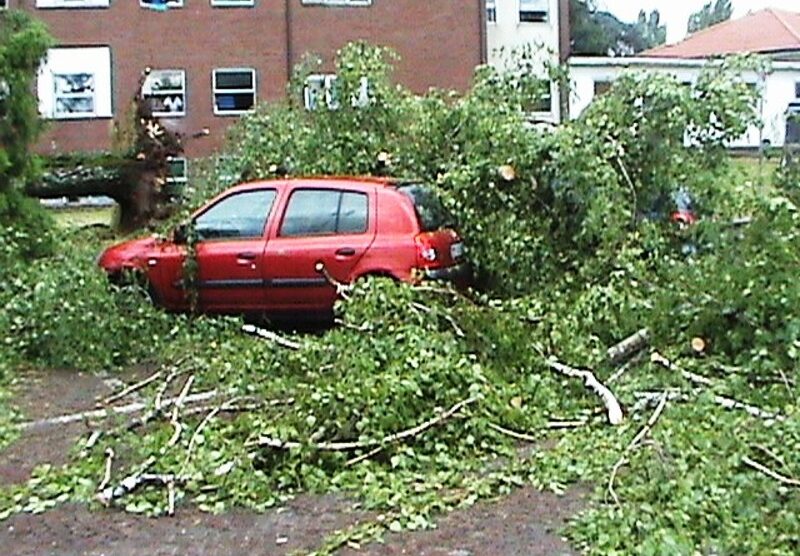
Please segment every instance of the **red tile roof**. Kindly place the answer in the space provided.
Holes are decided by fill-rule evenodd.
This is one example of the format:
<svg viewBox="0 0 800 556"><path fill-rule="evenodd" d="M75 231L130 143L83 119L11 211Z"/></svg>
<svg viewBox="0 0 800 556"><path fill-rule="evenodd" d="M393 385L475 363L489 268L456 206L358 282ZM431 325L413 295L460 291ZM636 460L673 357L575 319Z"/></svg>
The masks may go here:
<svg viewBox="0 0 800 556"><path fill-rule="evenodd" d="M641 53L645 57L696 58L708 58L740 53L766 53L790 50L800 50L800 13L790 12L770 8L752 13L739 19L723 22L690 35L685 39L675 44L657 47Z"/></svg>

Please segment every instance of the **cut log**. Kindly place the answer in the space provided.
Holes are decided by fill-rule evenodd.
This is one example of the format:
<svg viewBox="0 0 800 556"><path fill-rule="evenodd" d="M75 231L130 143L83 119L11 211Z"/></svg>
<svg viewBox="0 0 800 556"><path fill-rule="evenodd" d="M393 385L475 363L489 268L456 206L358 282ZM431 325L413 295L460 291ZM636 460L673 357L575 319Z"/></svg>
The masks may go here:
<svg viewBox="0 0 800 556"><path fill-rule="evenodd" d="M610 362L615 365L619 364L643 349L648 345L650 336L649 330L645 328L638 331L607 350L607 356Z"/></svg>

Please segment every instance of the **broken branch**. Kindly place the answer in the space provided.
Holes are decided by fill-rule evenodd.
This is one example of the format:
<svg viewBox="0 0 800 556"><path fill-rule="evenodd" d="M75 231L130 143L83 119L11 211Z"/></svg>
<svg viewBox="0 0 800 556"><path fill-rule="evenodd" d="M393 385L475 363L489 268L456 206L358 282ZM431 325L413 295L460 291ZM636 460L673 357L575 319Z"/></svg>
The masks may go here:
<svg viewBox="0 0 800 556"><path fill-rule="evenodd" d="M147 378L126 388L118 393L111 396L101 401L101 405L109 405L142 389L158 379L163 375L163 371L159 370Z"/></svg>
<svg viewBox="0 0 800 556"><path fill-rule="evenodd" d="M587 387L595 392L602 399L607 411L609 422L613 425L618 425L622 423L624 418L621 407L617 399L608 387L602 384L591 371L572 368L552 358L547 361L548 366L553 370L565 376L582 379Z"/></svg>
<svg viewBox="0 0 800 556"><path fill-rule="evenodd" d="M435 426L445 421L465 407L476 402L477 398L473 397L456 404L446 411L435 417L414 427L390 435L379 440L344 442L326 442L305 444L306 446L319 451L349 451L379 447L382 449L390 444L401 442L409 438L418 436ZM251 446L258 446L286 450L301 448L304 444L296 441L286 441L266 436L262 436L246 445Z"/></svg>
<svg viewBox="0 0 800 556"><path fill-rule="evenodd" d="M668 392L664 392L661 397L658 405L649 419L623 451L621 456L614 466L611 473L608 484L608 491L614 500L615 504L619 505L619 499L614 489L614 483L618 472L621 467L627 463L627 456L650 432L665 409L669 397Z"/></svg>
<svg viewBox="0 0 800 556"><path fill-rule="evenodd" d="M744 464L785 485L795 487L800 487L800 480L782 475L753 460L746 456L741 459Z"/></svg>
<svg viewBox="0 0 800 556"><path fill-rule="evenodd" d="M645 328L638 331L634 334L624 339L607 350L607 356L610 362L615 365L624 361L645 347L649 342L649 330Z"/></svg>
<svg viewBox="0 0 800 556"><path fill-rule="evenodd" d="M253 335L258 337L275 343L282 347L293 350L299 350L302 346L300 343L289 340L281 336L274 332L248 324L242 326L242 331L250 335Z"/></svg>

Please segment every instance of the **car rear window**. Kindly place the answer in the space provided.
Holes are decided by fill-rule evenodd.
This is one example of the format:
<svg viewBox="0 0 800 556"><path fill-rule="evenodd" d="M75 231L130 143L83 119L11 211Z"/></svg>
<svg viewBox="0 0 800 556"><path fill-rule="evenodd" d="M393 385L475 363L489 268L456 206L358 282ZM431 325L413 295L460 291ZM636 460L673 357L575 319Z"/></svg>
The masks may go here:
<svg viewBox="0 0 800 556"><path fill-rule="evenodd" d="M400 186L398 190L408 196L412 201L414 205L418 216L421 229L426 232L433 231L454 225L454 221L444 206L439 198L431 188L420 184L411 184Z"/></svg>

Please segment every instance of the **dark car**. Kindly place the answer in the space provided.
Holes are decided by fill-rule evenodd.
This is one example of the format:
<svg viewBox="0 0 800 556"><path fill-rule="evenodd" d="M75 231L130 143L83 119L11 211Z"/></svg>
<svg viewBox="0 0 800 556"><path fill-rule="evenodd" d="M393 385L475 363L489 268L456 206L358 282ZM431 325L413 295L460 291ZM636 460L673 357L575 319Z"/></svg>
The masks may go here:
<svg viewBox="0 0 800 556"><path fill-rule="evenodd" d="M418 183L401 183L379 178L324 178L261 181L239 185L226 191L195 212L187 226L181 226L167 241L151 237L129 241L110 247L99 258L98 263L114 280L133 272L146 280L155 302L170 310L182 311L190 308L183 268L187 255L186 229L197 238L194 248L197 264L196 282L200 311L215 313L330 312L337 295L333 282L351 283L367 275L387 276L410 284L425 279L442 279L464 284L470 276L462 241L446 211L431 189Z"/></svg>

